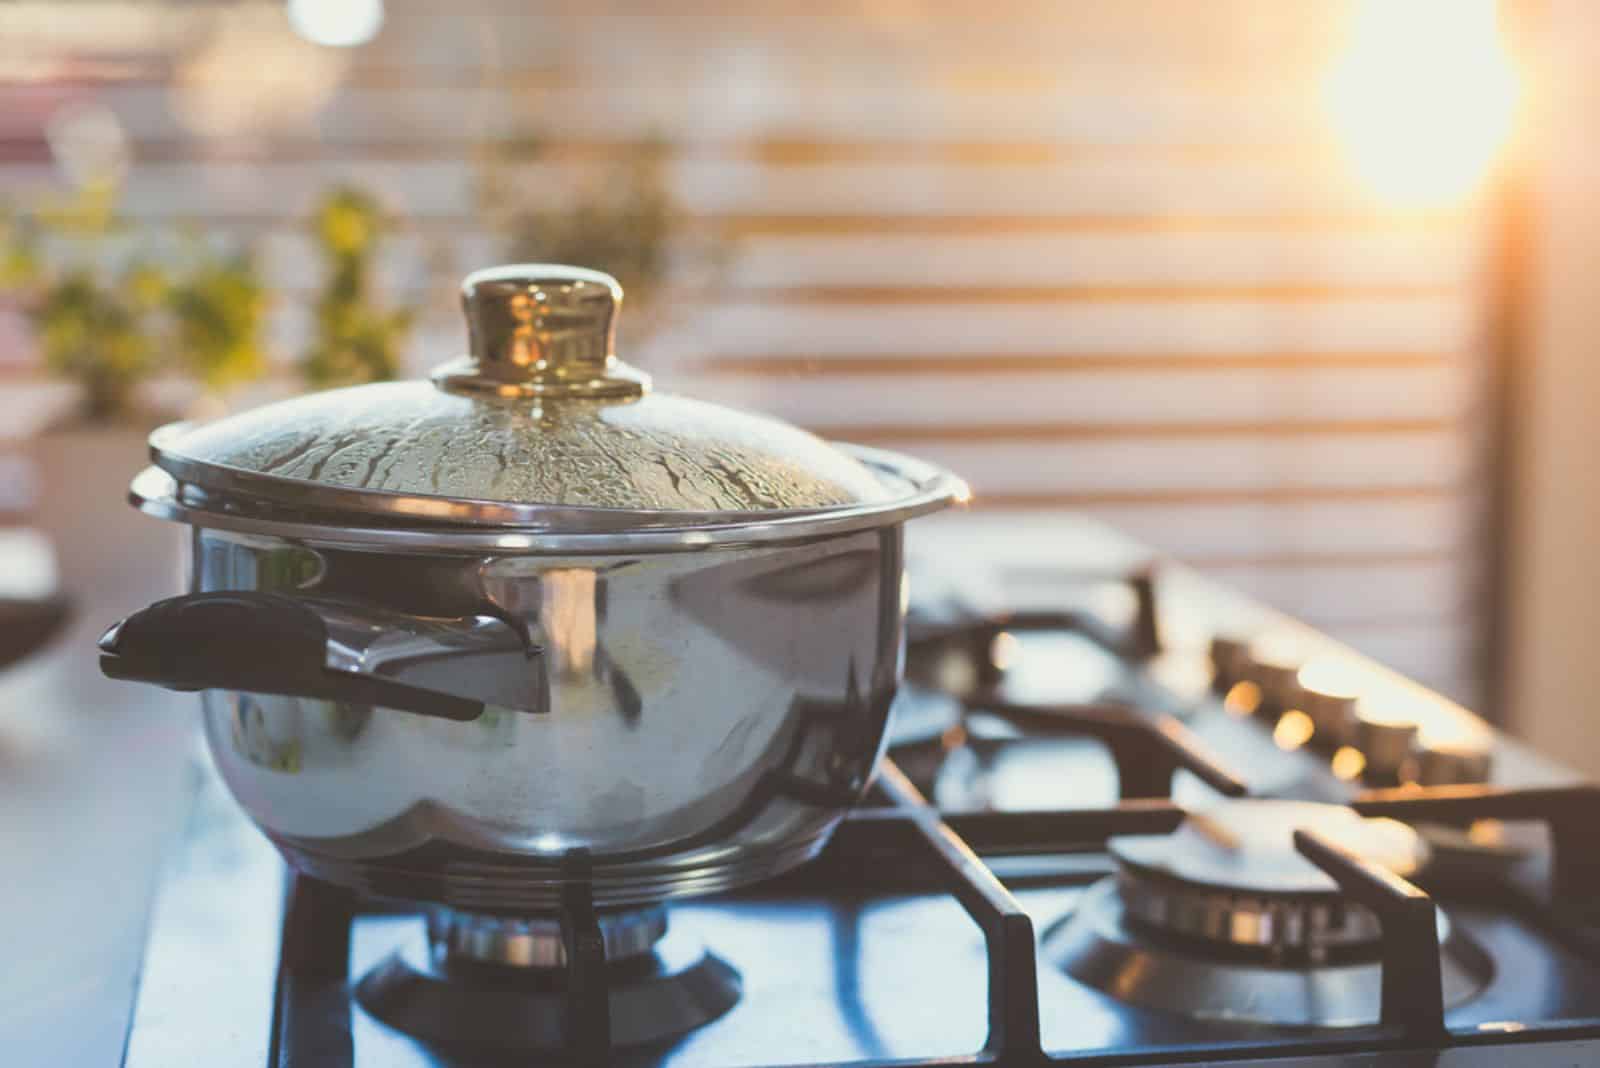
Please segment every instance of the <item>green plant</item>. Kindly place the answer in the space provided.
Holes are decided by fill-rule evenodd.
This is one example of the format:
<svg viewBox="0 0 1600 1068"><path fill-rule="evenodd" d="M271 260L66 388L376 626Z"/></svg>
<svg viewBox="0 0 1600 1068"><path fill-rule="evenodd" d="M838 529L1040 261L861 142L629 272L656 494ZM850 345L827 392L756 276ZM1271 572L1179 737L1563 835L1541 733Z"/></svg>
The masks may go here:
<svg viewBox="0 0 1600 1068"><path fill-rule="evenodd" d="M204 246L193 245L185 264L168 288L166 304L172 318L176 344L175 350L185 370L212 391L260 377L268 363L260 338L268 298L253 257L247 250L217 255Z"/></svg>
<svg viewBox="0 0 1600 1068"><path fill-rule="evenodd" d="M0 287L17 296L26 307L46 368L78 382L83 390L83 414L93 421L108 421L127 414L138 382L161 370L178 370L215 389L260 374L265 361L258 341L266 304L263 289L248 251L221 256L196 239L177 263L162 263L145 242L127 240L135 236L116 214L116 186L99 182L61 200L45 201L30 216L7 212L0 221ZM47 252L47 237L56 246Z"/></svg>
<svg viewBox="0 0 1600 1068"><path fill-rule="evenodd" d="M342 186L325 195L315 211L312 230L328 274L315 306L315 334L300 366L311 385L326 387L390 379L398 374L401 352L412 326L412 314L406 310L386 310L376 305L372 290L373 261L380 242L391 225L375 198L360 189Z"/></svg>
<svg viewBox="0 0 1600 1068"><path fill-rule="evenodd" d="M107 421L127 412L134 387L152 372L162 349L146 326L147 318L160 301L163 280L155 269L139 266L128 269L108 282L83 268L68 269L52 282L30 312L47 368L79 382L84 391L83 412L92 421Z"/></svg>

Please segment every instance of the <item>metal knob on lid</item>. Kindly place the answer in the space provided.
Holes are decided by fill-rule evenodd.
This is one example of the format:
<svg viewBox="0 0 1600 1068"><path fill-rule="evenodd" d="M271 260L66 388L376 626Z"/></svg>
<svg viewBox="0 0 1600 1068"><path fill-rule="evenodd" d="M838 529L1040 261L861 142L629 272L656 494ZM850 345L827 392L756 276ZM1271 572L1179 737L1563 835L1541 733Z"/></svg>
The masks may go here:
<svg viewBox="0 0 1600 1068"><path fill-rule="evenodd" d="M433 381L444 389L485 392L511 397L627 398L640 396L649 388L649 377L617 359L614 344L616 317L624 294L614 278L601 272L563 265L515 264L475 272L462 281L461 296L469 332L469 355L439 368Z"/></svg>

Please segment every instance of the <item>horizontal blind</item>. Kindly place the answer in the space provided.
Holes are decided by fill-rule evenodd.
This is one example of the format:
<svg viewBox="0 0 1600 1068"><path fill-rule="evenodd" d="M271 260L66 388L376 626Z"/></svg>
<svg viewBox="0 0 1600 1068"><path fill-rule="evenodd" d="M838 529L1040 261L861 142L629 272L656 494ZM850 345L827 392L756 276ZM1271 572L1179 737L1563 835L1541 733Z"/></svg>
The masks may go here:
<svg viewBox="0 0 1600 1068"><path fill-rule="evenodd" d="M644 138L668 142L667 179L694 228L733 235L728 262L713 280L685 288L669 326L636 358L673 389L773 411L831 436L906 450L953 467L974 482L978 507L937 521L967 528L976 550L1049 560L1048 518L1061 509L1097 515L1468 701L1477 687L1481 356L1477 348L1479 224L1470 212L1397 212L1349 177L1326 117L1321 85L1351 11L1343 2L1004 0L980 7L951 0L825 0L798 14L777 3L632 3L390 0L382 33L349 53L295 45L277 7L95 3L68 26L44 4L17 4L0 16L18 75L0 89L0 183L16 191L58 182L39 130L56 109L98 100L113 110L134 147L125 205L138 220L221 222L259 236L276 287L271 337L286 356L306 338L317 263L299 225L328 184L348 179L375 191L409 222L384 255L385 289L429 309L413 355L419 369L461 345L451 298L425 264L478 265L494 253L473 202L473 151L537 135L546 150L513 173L524 188L566 190ZM270 40L291 77L226 62L226 49ZM295 80L327 83L328 95L297 114ZM251 120L228 126L230 93Z"/></svg>

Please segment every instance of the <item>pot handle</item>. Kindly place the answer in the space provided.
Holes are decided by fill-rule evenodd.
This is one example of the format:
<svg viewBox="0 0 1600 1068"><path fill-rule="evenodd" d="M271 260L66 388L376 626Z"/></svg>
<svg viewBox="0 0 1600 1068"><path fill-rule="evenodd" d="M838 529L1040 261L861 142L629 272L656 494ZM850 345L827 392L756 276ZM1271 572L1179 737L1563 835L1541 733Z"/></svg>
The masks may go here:
<svg viewBox="0 0 1600 1068"><path fill-rule="evenodd" d="M192 594L159 601L110 627L100 639L102 673L112 678L148 682L179 690L219 689L360 703L456 721L475 720L488 704L529 712L546 712L549 698L539 649L530 648L516 629L496 617L435 618L414 616L354 603L255 591L227 591Z"/></svg>

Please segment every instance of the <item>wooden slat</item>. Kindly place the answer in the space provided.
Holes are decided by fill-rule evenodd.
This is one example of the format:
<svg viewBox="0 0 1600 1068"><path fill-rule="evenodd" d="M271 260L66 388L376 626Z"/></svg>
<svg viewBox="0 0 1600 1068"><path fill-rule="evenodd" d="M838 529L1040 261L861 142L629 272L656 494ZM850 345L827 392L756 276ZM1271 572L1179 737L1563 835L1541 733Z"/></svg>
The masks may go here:
<svg viewBox="0 0 1600 1068"><path fill-rule="evenodd" d="M998 236L1104 234L1168 235L1249 232L1272 234L1374 233L1390 235L1429 234L1442 230L1460 230L1469 219L1450 210L1423 214L1388 211L1376 207L1370 211L1310 214L1282 214L1251 216L1162 213L1031 215L823 215L729 215L705 221L715 225L715 232L745 240L752 237L837 235L842 236Z"/></svg>
<svg viewBox="0 0 1600 1068"><path fill-rule="evenodd" d="M1074 368L1030 373L998 373L981 360L953 375L925 367L894 373L836 375L821 372L765 377L663 371L662 383L675 391L775 413L810 428L848 437L858 428L897 426L936 438L947 429L986 423L1052 426L1083 435L1102 429L1126 435L1215 434L1241 424L1290 435L1340 423L1359 433L1390 420L1450 421L1464 418L1475 398L1476 373L1463 362L1376 368L1305 365L1270 368L1200 368L1164 365L1155 370Z"/></svg>
<svg viewBox="0 0 1600 1068"><path fill-rule="evenodd" d="M814 166L837 164L914 164L957 165L975 168L1058 165L1118 161L1175 166L1233 161L1292 169L1299 173L1339 168L1344 160L1332 144L1319 140L1286 144L1172 143L1132 144L1043 143L1034 141L988 142L951 138L913 142L766 136L757 131L721 139L669 142L646 138L566 138L533 146L508 137L485 140L511 161L537 159L589 165L622 165L653 152L664 159L777 166ZM201 141L189 136L146 136L130 146L135 163L316 162L335 154L388 162L427 162L460 157L462 143L396 132L355 142L334 142L311 131L290 130L267 141L247 133L216 132ZM0 162L49 162L53 157L35 125L16 115L0 126ZM109 77L89 84L52 83L63 101L124 93L130 85L127 77ZM0 92L7 92L7 82L0 76ZM404 80L403 70L389 76ZM155 84L167 84L164 73Z"/></svg>
<svg viewBox="0 0 1600 1068"><path fill-rule="evenodd" d="M1201 18L1192 5L1166 3L1079 4L1047 3L1008 4L1003 12L975 12L970 4L866 5L844 1L798 10L736 4L673 6L668 10L566 5L564 14L513 4L497 4L494 35L483 36L480 21L464 13L418 20L412 10L379 40L389 49L430 64L527 60L536 63L549 56L661 57L667 64L689 58L803 67L880 70L892 76L927 69L966 72L969 79L1071 74L1087 65L1097 71L1128 70L1197 69L1238 77L1240 70L1302 75L1329 51L1349 7L1345 0L1277 5L1264 2L1208 4Z"/></svg>
<svg viewBox="0 0 1600 1068"><path fill-rule="evenodd" d="M1160 544L1164 550L1181 558L1220 562L1232 559L1317 558L1466 552L1475 533L1470 492L1443 491L1429 496L1375 498L1358 504L1344 499L1193 501L1085 505L1074 512L1101 521L1147 544ZM1042 544L1049 547L1061 526L1061 512L1052 510L1017 511L986 507L980 499L976 507L930 517L913 526L913 541L934 537L980 546L996 560L1027 559Z"/></svg>
<svg viewBox="0 0 1600 1068"><path fill-rule="evenodd" d="M723 304L744 301L826 305L1033 304L1156 302L1160 301L1298 303L1346 299L1396 300L1461 296L1454 285L1389 283L1332 285L1281 283L1275 284L1231 285L1104 284L984 286L980 285L923 286L863 285L822 285L763 288L730 286L717 291Z"/></svg>
<svg viewBox="0 0 1600 1068"><path fill-rule="evenodd" d="M1206 418L1199 421L1106 422L1077 423L1057 419L1032 423L1017 420L935 423L923 419L920 413L907 413L917 416L916 422L886 423L881 420L857 424L821 423L807 428L826 438L848 438L861 444L915 447L923 443L1023 445L1021 444L1137 440L1166 442L1196 439L1232 438L1288 441L1337 436L1373 436L1454 435L1462 428L1456 421L1447 419L1336 420L1283 418L1278 412L1259 422L1236 422Z"/></svg>
<svg viewBox="0 0 1600 1068"><path fill-rule="evenodd" d="M1466 487L1460 483L1362 486L1281 484L1264 487L1223 488L1199 487L1175 489L1148 488L1030 491L986 491L972 506L983 509L1050 512L1087 511L1111 507L1171 505L1247 505L1325 503L1364 506L1374 502L1432 500L1461 493Z"/></svg>
<svg viewBox="0 0 1600 1068"><path fill-rule="evenodd" d="M754 222L764 219L859 220L890 219L1097 220L1137 219L1337 220L1384 216L1382 207L1337 173L1320 170L1308 175L1246 160L1187 165L1181 182L1173 182L1173 167L1165 162L1113 159L1042 165L977 167L934 163L873 163L799 167L743 162L684 160L665 166L664 180L684 212L694 215ZM271 208L291 217L302 213L331 182L353 181L378 190L387 201L413 215L457 217L474 214L477 169L458 152L436 160L398 161L332 157L314 161L143 163L129 174L122 199L135 216L245 214ZM592 180L592 169L580 164L524 163L509 171L510 180L526 188L548 190L552 200ZM47 186L59 180L47 164L12 163L0 170L0 182L18 189Z"/></svg>
<svg viewBox="0 0 1600 1068"><path fill-rule="evenodd" d="M616 4L552 5L486 4L481 0L465 7L391 3L384 33L354 54L352 75L371 83L368 69L399 68L430 85L473 84L487 71L558 70L575 65L628 74L642 87L663 87L715 73L766 68L782 81L797 82L811 71L952 88L1054 84L1137 86L1163 73L1188 77L1182 88L1196 89L1272 80L1281 85L1313 80L1345 16L1346 3L1207 4L1203 18L1182 4L1008 4L1004 16L974 18L970 5L889 6L836 3L799 12L742 4L673 4L666 10ZM9 38L29 43L43 55L70 49L124 56L192 46L221 24L251 19L254 26L273 26L256 12L229 12L230 5L75 3L69 19L52 3L12 2L0 11ZM1146 78L1126 78L1128 69L1139 69Z"/></svg>
<svg viewBox="0 0 1600 1068"><path fill-rule="evenodd" d="M944 440L903 443L906 451L948 467L969 479L978 494L1059 493L1132 493L1217 491L1262 492L1292 487L1299 490L1452 488L1473 475L1474 452L1459 436L1446 430L1405 434L1313 435L1283 440L1243 436L1221 436L1190 440L1129 439L959 443ZM886 448L903 444L888 440Z"/></svg>
<svg viewBox="0 0 1600 1068"><path fill-rule="evenodd" d="M1471 605L1471 591L1481 572L1481 564L1474 559L1444 556L1431 560L1356 560L1336 565L1313 566L1290 563L1249 563L1214 565L1204 570L1235 589L1301 617L1313 618L1322 626L1341 624L1349 627L1384 618L1414 619L1420 616L1453 619Z"/></svg>
<svg viewBox="0 0 1600 1068"><path fill-rule="evenodd" d="M714 60L649 85L648 75L620 82L601 65L584 84L519 89L466 87L345 88L297 121L277 123L284 132L303 136L315 130L336 145L405 138L461 145L482 139L541 137L584 140L655 137L689 141L719 141L760 131L793 139L921 143L931 141L1137 145L1174 144L1302 146L1325 131L1326 116L1314 84L1278 92L1212 91L1196 86L1142 87L1112 80L1045 87L973 86L913 77L895 80L851 78L845 66L815 77L774 80L773 73L736 56L720 64ZM166 87L132 85L115 94L116 111L135 140L174 141L190 134ZM207 83L205 93L259 93L248 78ZM30 87L13 87L19 107L31 108ZM308 62L327 62L305 45Z"/></svg>
<svg viewBox="0 0 1600 1068"><path fill-rule="evenodd" d="M995 286L1225 287L1450 287L1470 284L1475 244L1468 234L1453 230L1414 233L1276 233L1246 230L1208 233L1032 233L999 237L981 234L750 236L732 243L716 281L731 289L777 292L800 287L849 286L922 290L936 287ZM322 269L309 237L289 224L260 234L265 269L276 287L302 290ZM382 255L383 270L402 277L429 250L422 234L404 233L390 239ZM489 256L491 235L474 230L460 236L479 245L478 254Z"/></svg>
<svg viewBox="0 0 1600 1068"><path fill-rule="evenodd" d="M825 359L808 357L713 357L689 361L690 372L723 379L741 375L787 381L815 375L836 378L922 375L928 374L976 377L1043 374L1051 372L1119 372L1156 373L1172 371L1264 369L1293 370L1312 368L1366 369L1435 368L1460 359L1456 353L1419 351L1285 351L1246 353L1223 351L1184 353L1139 352L1111 353L1029 353L987 352L955 355L924 353L898 356L860 355L833 355Z"/></svg>
<svg viewBox="0 0 1600 1068"><path fill-rule="evenodd" d="M1065 299L1085 299L1096 294L1176 300L1234 298L1303 300L1458 291L1468 300L1477 243L1461 231L1291 233L1236 229L1213 232L1028 233L1011 236L944 234L755 235L728 243L725 262L711 276L691 253L692 238L677 249L688 298L705 298L713 289L777 300L815 296L810 291L852 287L846 299L963 300L976 293L1053 290ZM420 268L445 254L449 270L464 272L496 256L495 235L475 226L460 229L408 227L388 237L378 252L377 273L381 292L410 296L430 280ZM255 243L267 281L277 293L301 294L318 286L324 269L315 245L299 220L287 218L265 227L222 228L231 239ZM108 260L172 244L171 226L157 221L103 242ZM80 257L85 250L63 241L57 255Z"/></svg>
<svg viewBox="0 0 1600 1068"><path fill-rule="evenodd" d="M1330 362L1389 366L1429 364L1470 351L1472 315L1465 302L1433 298L1389 301L1331 300L1314 306L1180 301L1051 307L999 305L867 308L754 304L686 310L633 359L666 378L683 371L771 369L775 373L860 370L866 360L881 374L917 373L931 369L955 372L993 357L1017 370L1179 366L1192 358L1194 367L1235 366L1292 366L1328 358ZM451 292L439 290L426 326L413 340L414 368L425 369L459 347L461 328ZM311 312L306 302L284 300L270 310L267 337L275 352L300 353L311 333Z"/></svg>
<svg viewBox="0 0 1600 1068"><path fill-rule="evenodd" d="M1470 307L1460 299L1428 297L1387 300L1331 300L1304 306L1245 301L1141 302L1053 307L1022 305L944 305L914 308L800 307L754 303L711 309L690 318L680 329L703 355L743 358L767 356L825 359L864 356L976 355L1000 352L1054 354L1079 353L1279 353L1290 347L1305 352L1394 351L1457 352L1471 342L1473 317Z"/></svg>

